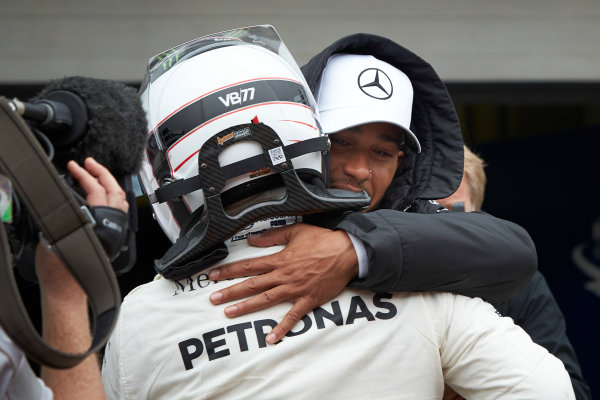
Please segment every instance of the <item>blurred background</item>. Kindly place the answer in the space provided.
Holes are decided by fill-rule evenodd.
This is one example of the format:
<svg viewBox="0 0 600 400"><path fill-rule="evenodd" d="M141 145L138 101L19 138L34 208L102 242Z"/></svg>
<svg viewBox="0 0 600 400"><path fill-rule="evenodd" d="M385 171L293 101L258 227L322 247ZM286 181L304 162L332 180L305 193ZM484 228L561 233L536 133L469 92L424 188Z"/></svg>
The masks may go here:
<svg viewBox="0 0 600 400"><path fill-rule="evenodd" d="M408 1L392 0L346 1L341 0L267 1L238 2L221 0L124 0L2 1L0 17L0 95L28 100L51 80L76 75L117 80L138 87L149 57L178 44L209 33L257 24L273 24L300 65L338 38L356 32L379 34L400 43L432 64L448 87L461 119L464 141L487 162L488 186L483 208L494 215L514 221L527 229L537 245L539 264L567 320L568 333L578 355L586 379L596 395L600 395L599 337L600 321L600 207L595 203L600 197L600 39L600 2L596 0L551 0L507 1L457 0ZM170 245L152 218L146 202L139 199L138 265L120 278L123 295L138 284L153 278L152 259L160 257Z"/></svg>

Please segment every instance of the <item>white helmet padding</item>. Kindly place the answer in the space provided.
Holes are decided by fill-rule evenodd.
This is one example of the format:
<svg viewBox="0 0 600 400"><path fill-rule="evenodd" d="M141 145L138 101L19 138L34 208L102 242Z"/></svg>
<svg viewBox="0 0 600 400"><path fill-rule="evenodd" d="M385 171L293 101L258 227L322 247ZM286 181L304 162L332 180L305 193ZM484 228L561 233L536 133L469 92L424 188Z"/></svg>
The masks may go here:
<svg viewBox="0 0 600 400"><path fill-rule="evenodd" d="M273 28L269 26L259 26L212 35L189 42L152 59L141 89L142 104L147 114L149 133L145 161L140 172L140 181L152 205L156 218L167 235L175 244L155 265L155 269L167 278L178 279L198 272L228 254L223 241L253 221L269 216L302 215L336 209L356 209L368 206L370 200L367 194L325 189L323 181L329 165L323 165L324 155L328 154L328 141L319 128L315 103L301 73ZM301 181L316 178L320 178L322 183L316 186Z"/></svg>

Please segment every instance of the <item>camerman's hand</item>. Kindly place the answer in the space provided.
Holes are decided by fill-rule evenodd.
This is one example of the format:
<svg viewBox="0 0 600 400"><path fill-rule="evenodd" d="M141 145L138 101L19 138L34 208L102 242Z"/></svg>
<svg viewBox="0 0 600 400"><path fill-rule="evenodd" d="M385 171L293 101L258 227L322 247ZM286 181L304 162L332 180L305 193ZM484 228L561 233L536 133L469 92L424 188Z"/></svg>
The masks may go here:
<svg viewBox="0 0 600 400"><path fill-rule="evenodd" d="M74 161L70 161L67 165L69 171L87 193L86 201L93 206L109 206L121 209L127 213L128 205L124 192L110 171L90 157L85 160L85 170ZM87 302L84 292L54 253L46 251L41 245L36 248L36 271L44 296L48 296L57 302L62 300L66 305L79 303L83 304L87 314ZM80 352L88 348L83 348Z"/></svg>
<svg viewBox="0 0 600 400"><path fill-rule="evenodd" d="M89 157L84 160L84 165L85 169L80 166L74 161L70 161L67 165L68 170L85 191L87 195L86 200L90 206L107 206L120 209L126 213L128 212L129 205L126 199L126 194L109 170L92 158Z"/></svg>
<svg viewBox="0 0 600 400"><path fill-rule="evenodd" d="M229 317L235 317L266 308L285 301L294 302L293 306L283 319L267 336L267 342L273 344L280 340L307 313L338 295L358 272L358 263L357 256L351 241L345 231L334 231L305 224L298 223L293 225L268 231L259 236L250 236L248 240L251 245L261 247L288 244L283 250L272 255L232 263L213 270L209 274L210 280L222 280L250 276L254 277L212 294L211 299L212 304L221 304L254 295L252 298L225 308L225 314Z"/></svg>
<svg viewBox="0 0 600 400"><path fill-rule="evenodd" d="M69 171L87 193L86 201L92 206L111 206L127 212L128 206L125 193L108 169L89 157L84 160L85 170L74 161L70 161L67 165ZM70 297L83 298L86 308L87 304L85 294L76 281L71 276L55 254L47 251L38 245L36 252L36 272L44 294L52 297L63 298L65 303L74 303L75 299Z"/></svg>

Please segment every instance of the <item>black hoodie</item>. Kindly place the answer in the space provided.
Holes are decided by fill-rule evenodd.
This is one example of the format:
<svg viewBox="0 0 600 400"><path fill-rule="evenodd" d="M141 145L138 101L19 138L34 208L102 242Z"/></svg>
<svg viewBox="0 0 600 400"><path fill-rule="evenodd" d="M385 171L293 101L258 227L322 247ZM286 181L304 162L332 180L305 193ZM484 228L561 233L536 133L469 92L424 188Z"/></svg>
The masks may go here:
<svg viewBox="0 0 600 400"><path fill-rule="evenodd" d="M340 39L311 59L302 69L310 88L314 92L329 58L335 53L370 54L402 70L412 82L414 93L411 129L418 137L423 151L419 155L409 152L379 205L379 209L373 212L349 214L337 227L353 234L362 240L366 247L369 263L368 275L363 279L356 279L350 284L354 287L382 291L449 291L473 297L481 297L496 305L515 295L530 279L538 267L535 247L528 233L520 226L484 213L439 212L440 206L428 200L448 197L457 189L461 181L464 159L461 127L453 103L445 86L432 67L417 55L388 39L369 34L355 34Z"/></svg>
<svg viewBox="0 0 600 400"><path fill-rule="evenodd" d="M566 335L564 318L542 276L538 271L530 281L537 268L536 250L528 233L516 224L480 212L440 212L440 206L428 200L448 197L457 189L462 178L463 160L462 134L454 106L445 86L430 65L412 52L388 39L369 34L355 34L340 39L314 57L302 70L313 93L329 58L335 53L368 54L397 67L410 78L414 91L411 130L416 134L422 147L422 152L418 155L409 151L376 212L349 214L337 227L355 235L362 240L368 253L369 271L365 279L352 281L350 286L378 291L449 291L473 297L480 297L496 305L503 314L511 317L529 333L533 339L563 361L571 377L577 399L591 399L589 387L583 378L574 350Z"/></svg>

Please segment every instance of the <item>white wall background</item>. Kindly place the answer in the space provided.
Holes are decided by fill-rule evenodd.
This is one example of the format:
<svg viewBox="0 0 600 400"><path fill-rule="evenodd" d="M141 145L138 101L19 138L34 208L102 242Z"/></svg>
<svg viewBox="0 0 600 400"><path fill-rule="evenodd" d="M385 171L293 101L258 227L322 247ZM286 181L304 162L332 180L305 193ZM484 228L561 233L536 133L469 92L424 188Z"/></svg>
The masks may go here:
<svg viewBox="0 0 600 400"><path fill-rule="evenodd" d="M80 75L133 82L141 80L147 59L154 54L180 43L208 33L268 22L276 27L300 65L333 41L346 34L364 32L387 36L415 52L431 63L443 79L449 81L600 81L600 0L410 0L263 0L241 1L213 0L52 0L0 0L0 83L17 83L40 82L72 75Z"/></svg>

